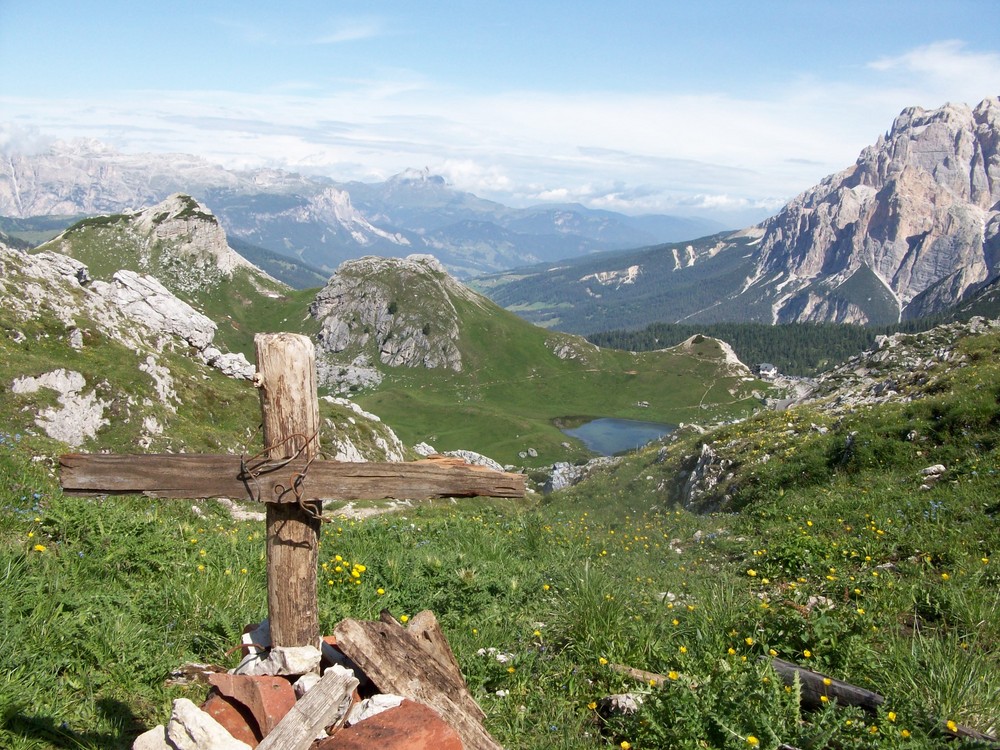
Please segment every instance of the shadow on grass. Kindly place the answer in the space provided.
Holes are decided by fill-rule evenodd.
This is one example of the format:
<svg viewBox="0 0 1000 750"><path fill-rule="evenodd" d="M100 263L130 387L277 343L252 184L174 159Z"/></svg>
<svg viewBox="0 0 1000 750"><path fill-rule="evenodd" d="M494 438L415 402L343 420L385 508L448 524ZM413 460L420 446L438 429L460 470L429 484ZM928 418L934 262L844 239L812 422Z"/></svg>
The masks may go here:
<svg viewBox="0 0 1000 750"><path fill-rule="evenodd" d="M13 735L46 743L55 748L106 750L131 747L136 737L147 729L124 702L103 698L96 702L97 711L115 731L108 733L76 731L65 722L48 716L28 715L25 711L25 706L11 706L3 718L3 728Z"/></svg>

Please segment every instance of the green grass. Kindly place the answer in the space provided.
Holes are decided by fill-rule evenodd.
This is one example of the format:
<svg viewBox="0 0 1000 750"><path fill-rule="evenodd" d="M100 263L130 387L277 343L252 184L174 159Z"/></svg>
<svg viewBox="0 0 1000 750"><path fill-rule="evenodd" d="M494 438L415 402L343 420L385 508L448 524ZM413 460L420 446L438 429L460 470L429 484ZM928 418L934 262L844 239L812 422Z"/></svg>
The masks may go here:
<svg viewBox="0 0 1000 750"><path fill-rule="evenodd" d="M327 633L344 617L374 618L384 606L399 618L434 609L497 739L511 748L797 747L880 748L956 747L948 721L995 733L1000 702L1000 459L1000 336L988 335L960 341L958 358L905 379L906 402L833 414L814 408L756 415L703 435L687 429L564 492L520 501L437 501L385 516L324 525L319 570L320 620ZM181 352L162 351L178 394L176 413L160 403L151 378L138 370L140 355L96 334L90 321L74 321L87 334L82 350L69 350L62 323L17 320L0 310L0 328L24 334L0 338L0 748L128 748L137 732L167 718L174 697L203 698L205 688L166 686L169 672L189 660L232 666L241 630L265 615L263 524L232 521L216 504L179 501L68 498L59 493L52 456L62 448L39 434L32 420L40 407L54 405L52 393L13 394L12 380L65 367L82 373L114 418L85 449L134 450L144 416L154 415L166 428L151 450L240 451L253 437L259 413L255 390L197 366ZM573 360L551 356L551 334L467 309L462 374L402 369L360 402L393 424L406 442L479 449L507 461L529 446L540 450L539 463L582 456L581 449L563 449L554 418L614 415L675 422L749 413L748 383L717 378L716 344L704 339L686 354L605 352L581 348ZM806 714L765 663L770 652L887 696L877 717L834 705ZM690 508L678 507L681 478L706 442L728 464L721 481ZM639 713L601 724L595 707L605 695L628 691L645 697ZM230 300L232 344L249 341L248 306L235 294ZM617 663L666 676L663 686L639 683L611 668ZM295 314L277 300L258 327L294 322ZM921 491L921 469L940 462L948 468L938 485ZM349 414L323 402L324 421L344 423ZM308 296L289 297L300 313Z"/></svg>
<svg viewBox="0 0 1000 750"><path fill-rule="evenodd" d="M389 422L407 445L425 441L442 451L463 448L482 452L503 463L541 465L582 459L590 455L582 445L561 433L554 421L566 417L619 417L672 424L709 421L723 417L744 416L758 406L749 383L720 373L721 351L715 341L707 338L688 351L630 352L602 350L561 334L546 333L491 305L485 312L455 301L465 325L462 334L463 369L459 374L419 368L394 368L378 389L355 397L361 405ZM554 343L575 341L576 358L560 359L553 354ZM534 461L518 456L531 447L540 454Z"/></svg>
<svg viewBox="0 0 1000 750"><path fill-rule="evenodd" d="M320 620L327 633L344 617L376 618L383 606L399 618L430 608L437 614L496 739L511 748L718 747L956 748L976 745L953 739L947 721L995 733L1000 715L1000 543L995 336L963 342L972 364L930 377L921 398L902 406L862 410L821 433L810 426L822 415L811 411L761 415L708 436L683 435L665 447L645 450L571 490L521 501L440 501L363 521L342 521L323 526L319 576ZM199 700L205 689L164 686L169 671L192 659L230 666L242 627L264 616L263 527L259 522L234 523L210 502L199 519L189 503L138 499L87 500L62 497L45 462L36 461L28 438L0 438L0 575L4 586L0 614L4 651L0 745L15 748L125 748L140 729L163 720L179 694ZM719 488L739 511L701 516L671 505L669 482L679 464L706 439L742 458L733 483ZM795 686L786 690L765 661L772 654L883 694L887 701L875 716L832 704L812 714L799 709ZM604 696L622 691L644 696L641 712L601 724L596 707ZM918 491L920 467L939 462L949 465L947 478L930 490ZM616 663L664 675L665 685L647 685L612 670ZM842 447L850 431L861 448L844 462ZM773 458L754 462L762 449Z"/></svg>

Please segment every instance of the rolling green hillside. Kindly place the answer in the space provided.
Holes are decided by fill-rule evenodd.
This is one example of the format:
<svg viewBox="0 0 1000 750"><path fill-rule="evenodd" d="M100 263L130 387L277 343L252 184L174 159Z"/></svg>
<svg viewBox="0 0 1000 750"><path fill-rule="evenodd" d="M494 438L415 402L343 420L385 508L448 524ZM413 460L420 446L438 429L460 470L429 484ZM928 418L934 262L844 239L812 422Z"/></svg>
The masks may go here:
<svg viewBox="0 0 1000 750"><path fill-rule="evenodd" d="M745 374L728 371L723 350L715 339L671 350L636 354L593 347L581 339L550 333L529 325L512 314L468 304L459 310L463 320L461 348L467 366L459 373L418 368L394 368L376 391L355 397L362 406L389 421L408 445L425 440L441 450L465 448L487 453L501 462L540 465L583 458L587 452L555 428L556 420L576 422L603 416L669 423L713 421L728 416L745 415L760 405ZM562 360L552 350L563 346L572 355ZM533 447L539 456L525 460L518 455Z"/></svg>
<svg viewBox="0 0 1000 750"><path fill-rule="evenodd" d="M731 319L726 295L736 293L752 269L751 238L725 234L711 236L685 243L675 243L628 251L599 253L558 263L541 264L500 274L480 277L469 283L500 305L539 325L579 334L622 328L640 328L663 319L668 309L671 322L680 322L695 315L702 322ZM763 301L756 307L752 301L741 300L738 319L770 321L770 307ZM725 242L726 250L713 255L713 249ZM630 281L626 275L631 267L638 271ZM688 263L696 255L699 261Z"/></svg>
<svg viewBox="0 0 1000 750"><path fill-rule="evenodd" d="M323 317L320 339L328 357L346 369L361 356L384 377L375 389L358 391L353 396L363 407L387 420L407 443L427 442L439 450L467 449L484 453L504 463L540 466L587 456L580 444L560 433L555 421L576 423L601 416L669 423L710 421L747 413L759 406L759 394L754 395L755 382L746 368L730 360L719 341L703 338L669 350L639 354L597 348L579 337L538 328L461 285L430 261L367 258L342 266L318 298L316 309ZM404 358L406 352L410 366L390 366L385 363Z"/></svg>
<svg viewBox="0 0 1000 750"><path fill-rule="evenodd" d="M384 339L377 342L366 324L353 333L367 344L352 344L336 354L320 344L317 355L326 370L335 372L365 353L384 378L376 387L350 393L360 405L381 417L410 446L424 440L439 450L470 449L510 464L538 466L590 456L579 442L562 435L555 422L576 424L591 418L615 417L667 423L706 422L748 413L760 404L748 372L727 362L725 351L711 338L667 352L632 353L598 349L579 338L537 328L458 284L442 270L402 271L413 264L387 259L369 259L358 309L388 327ZM172 292L217 323L216 345L252 359L254 333L283 330L316 336L324 322L310 313L316 291L288 289L237 258L214 217L190 198L180 197L143 212L85 219L39 249L65 253L87 264L91 278L108 281L120 268L156 276ZM463 363L460 370L421 366L391 366L380 359L381 351L396 345L405 335L418 338L429 346L453 348ZM324 391L336 391L336 383L328 383Z"/></svg>

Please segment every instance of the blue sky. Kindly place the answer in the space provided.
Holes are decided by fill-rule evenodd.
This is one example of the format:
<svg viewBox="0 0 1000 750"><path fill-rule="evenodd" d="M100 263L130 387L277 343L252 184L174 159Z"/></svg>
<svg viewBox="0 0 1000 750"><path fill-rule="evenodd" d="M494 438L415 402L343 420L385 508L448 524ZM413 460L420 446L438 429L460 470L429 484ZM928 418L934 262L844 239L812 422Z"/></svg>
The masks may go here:
<svg viewBox="0 0 1000 750"><path fill-rule="evenodd" d="M343 180L378 180L411 167L428 167L459 188L515 205L566 200L628 212L711 213L722 218L765 215L825 176L849 165L908 106L937 107L949 101L973 104L1000 93L1000 4L996 0L743 2L597 1L416 2L328 0L324 2L55 2L43 0L0 0L0 151L43 149L54 139L93 138L122 151L190 152L231 167L280 166Z"/></svg>

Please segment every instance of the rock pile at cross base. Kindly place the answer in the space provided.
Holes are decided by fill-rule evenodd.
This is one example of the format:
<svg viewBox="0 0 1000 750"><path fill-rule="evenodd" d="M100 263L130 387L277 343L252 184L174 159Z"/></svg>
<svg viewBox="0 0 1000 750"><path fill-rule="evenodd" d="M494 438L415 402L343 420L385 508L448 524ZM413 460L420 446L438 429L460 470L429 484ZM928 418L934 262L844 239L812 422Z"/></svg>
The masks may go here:
<svg viewBox="0 0 1000 750"><path fill-rule="evenodd" d="M354 750L377 747L383 750L501 750L501 746L483 728L484 713L471 696L454 655L432 611L420 612L404 627L384 610L379 621L344 620L322 642L320 647L271 648L268 622L246 628L243 638L243 661L233 670L189 663L173 675L173 683L203 682L212 687L201 707L184 698L175 700L170 720L137 737L132 750Z"/></svg>

